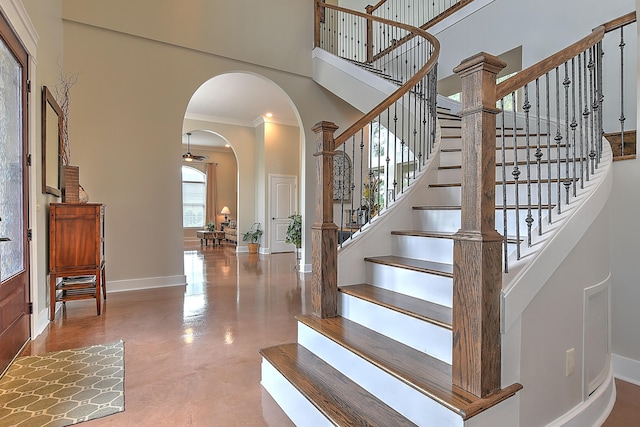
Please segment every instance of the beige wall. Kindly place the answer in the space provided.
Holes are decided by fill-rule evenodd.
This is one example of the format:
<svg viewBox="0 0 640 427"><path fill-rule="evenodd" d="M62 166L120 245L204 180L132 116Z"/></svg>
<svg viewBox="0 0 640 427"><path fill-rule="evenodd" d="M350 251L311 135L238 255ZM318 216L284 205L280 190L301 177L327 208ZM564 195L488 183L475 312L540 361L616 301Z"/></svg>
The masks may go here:
<svg viewBox="0 0 640 427"><path fill-rule="evenodd" d="M183 274L180 187L181 145L176 143L184 131L210 129L225 137L231 144L238 160L238 206L247 206L237 210L240 230L250 227L255 215L255 136L242 127L187 120L183 122L186 106L193 93L204 81L222 73L244 71L264 76L282 88L292 100L300 115L309 152L313 151L314 137L310 129L318 120L332 120L342 124L341 118L353 119L358 113L316 85L308 76L253 65L175 45L181 42L182 32L189 26L171 25L177 33L174 44L155 41L82 23L64 21L65 69L82 71L80 82L74 87L71 126L75 162L80 166L80 177L93 200L107 203L107 258L110 280L123 282L159 278L177 278ZM120 27L132 5L102 9L101 5L70 1L65 3L65 10L73 20L85 15L92 24L113 28ZM285 19L288 15L294 22L298 2L280 1L272 5ZM310 44L306 44L304 36L296 40L307 52L294 60L310 64ZM307 193L314 194L315 167L308 179ZM312 15L312 4L305 3L304 17ZM246 36L261 42L263 34L253 33ZM143 27L154 21L146 17L139 17ZM268 47L277 58L281 48ZM156 2L148 0L143 4L156 6ZM308 30L310 39L312 28L309 24Z"/></svg>
<svg viewBox="0 0 640 427"><path fill-rule="evenodd" d="M36 259L32 259L37 272L36 277L31 277L33 292L34 311L37 316L46 317L48 302L48 282L47 278L48 268L48 203L53 202L60 202L59 198L42 193L41 144L41 94L42 86L48 86L52 91L59 82L60 71L63 64L63 27L61 19L62 13L62 0L53 0L45 2L34 0L24 0L23 4L39 37L35 58L37 64L35 70L31 70L32 84L32 92L35 100L34 117L29 118L35 129L35 135L31 135L35 142L35 152L31 152L35 169L35 182L31 184L34 191L31 198L35 200L36 223L33 227L36 246L33 250Z"/></svg>
<svg viewBox="0 0 640 427"><path fill-rule="evenodd" d="M265 245L271 241L270 230L270 223L271 219L269 193L270 195L270 175L283 175L296 176L300 183L300 147L301 145L299 128L275 123L265 123L264 128L264 152L265 165L262 185L264 197L263 216L264 221L263 226L265 233L262 241ZM298 203L300 203L300 195L298 194ZM270 247L265 249L271 251ZM299 206L296 211L300 211Z"/></svg>

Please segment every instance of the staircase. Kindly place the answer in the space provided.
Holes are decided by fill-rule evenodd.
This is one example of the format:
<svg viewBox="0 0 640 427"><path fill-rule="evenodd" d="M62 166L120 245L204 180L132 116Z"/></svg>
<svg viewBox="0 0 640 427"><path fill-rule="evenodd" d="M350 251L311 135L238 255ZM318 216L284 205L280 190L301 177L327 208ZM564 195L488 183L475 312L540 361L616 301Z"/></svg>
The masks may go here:
<svg viewBox="0 0 640 427"><path fill-rule="evenodd" d="M263 349L262 384L298 426L338 425L343 426L400 426L404 425L465 426L471 418L511 396L521 388L516 384L486 398L482 399L453 386L451 377L452 337L453 233L460 228L459 182L451 181L450 171L454 163L453 158L439 168L437 182L425 189L438 205L413 207L413 226L411 230L391 232L393 254L366 258L366 283L340 286L339 317L325 319L304 315L298 317L298 342ZM460 144L460 118L441 108L438 116L442 127L447 126L440 153L453 153Z"/></svg>
<svg viewBox="0 0 640 427"><path fill-rule="evenodd" d="M381 114L381 109L395 104L385 100L339 136L333 137L337 125L326 122L316 124L320 197L316 222L312 228L314 275L312 283L313 316L298 316L298 342L262 349L262 384L297 426L503 426L547 424L574 406L564 401L551 415L532 414L543 403L554 406L563 390L546 393L551 385L576 383L577 377L559 380L557 356L538 355L536 346L546 342L535 329L543 316L547 326L564 321L558 303L571 292L572 314L585 314L573 327L584 327L582 379L589 382L589 394L581 395L581 407L573 411L574 425L590 425L597 414L604 414L613 389L607 349L588 335L587 328L606 330L608 300L607 262L597 242L607 221L605 206L611 179L611 152L602 141L602 89L598 84L605 24L580 41L496 86L494 77L505 64L493 56L482 53L467 59L455 70L462 78L464 120L444 108L437 109L438 127L423 134L438 135L438 141L419 146L421 155L425 146L438 148L408 191L388 206L341 249L341 270L362 270L362 274L342 274L336 289L336 227L333 223L330 175L333 152L355 134L373 134L374 125L389 127L395 116L410 123L419 110L434 113L436 109L404 109L418 100L432 100L433 75L406 93L393 113ZM521 112L510 114L511 124L493 105L510 95L515 103L516 93L525 93ZM537 83L544 77L547 85L541 90L555 95L557 120L550 118L550 106L541 109ZM563 273L586 263L593 262L592 271L567 285ZM324 47L342 47L336 32L325 31ZM385 64L377 63L379 80L390 79ZM324 73L313 78L330 89L332 79ZM586 351L598 352L600 361L587 365ZM511 381L530 380L524 391L511 399L523 386ZM353 147L374 143L353 137ZM333 8L336 13L347 13L345 9L317 3L317 7ZM553 342L556 353L562 354L565 343ZM578 73L569 76L569 65L578 63ZM325 22L344 22L329 13ZM376 97L389 90L381 84ZM559 335L571 337L574 346L576 333ZM413 208L404 202L420 200ZM376 62L369 51L366 62ZM361 28L371 28L368 18ZM430 40L437 53L438 41Z"/></svg>

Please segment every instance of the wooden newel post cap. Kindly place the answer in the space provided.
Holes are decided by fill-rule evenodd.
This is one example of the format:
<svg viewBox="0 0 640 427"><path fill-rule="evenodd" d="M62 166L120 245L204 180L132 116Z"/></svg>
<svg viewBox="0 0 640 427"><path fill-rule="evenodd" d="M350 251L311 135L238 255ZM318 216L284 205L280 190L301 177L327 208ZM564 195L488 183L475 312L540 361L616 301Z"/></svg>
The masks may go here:
<svg viewBox="0 0 640 427"><path fill-rule="evenodd" d="M473 72L480 68L484 69L495 74L499 73L504 68L508 65L505 62L493 55L483 52L477 54L462 61L458 66L453 69L454 73L458 74L462 77L465 75Z"/></svg>
<svg viewBox="0 0 640 427"><path fill-rule="evenodd" d="M322 121L313 126L312 130L316 135L316 148L317 152L313 156L318 156L322 154L328 154L332 153L335 149L335 145L334 134L339 127L332 122Z"/></svg>

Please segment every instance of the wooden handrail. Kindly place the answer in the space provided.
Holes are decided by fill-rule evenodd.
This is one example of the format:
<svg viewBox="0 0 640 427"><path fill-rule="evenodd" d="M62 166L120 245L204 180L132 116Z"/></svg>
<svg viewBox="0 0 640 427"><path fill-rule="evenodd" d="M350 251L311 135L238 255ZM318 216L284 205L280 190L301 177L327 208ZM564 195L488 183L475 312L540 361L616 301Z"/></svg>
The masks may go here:
<svg viewBox="0 0 640 427"><path fill-rule="evenodd" d="M509 94L521 88L527 84L542 76L598 43L603 39L605 31L605 26L599 26L589 35L557 53L537 63L506 80L496 86L496 99L500 99Z"/></svg>
<svg viewBox="0 0 640 427"><path fill-rule="evenodd" d="M433 36L424 30L416 27L373 16L337 6L321 3L317 0L316 2L319 8L323 7L361 17L365 19L374 21L389 25L396 26L428 40L433 45L433 51L427 63L422 67L409 79L392 94L335 138L335 149L340 146L357 132L404 95L410 90L437 65L440 49L439 41Z"/></svg>
<svg viewBox="0 0 640 427"><path fill-rule="evenodd" d="M367 11L368 13L372 13L379 8L385 3L389 0L380 0L376 5L372 6L367 6Z"/></svg>
<svg viewBox="0 0 640 427"><path fill-rule="evenodd" d="M630 24L636 22L636 12L634 11L615 19L610 21L602 25L605 29L605 33L612 31Z"/></svg>

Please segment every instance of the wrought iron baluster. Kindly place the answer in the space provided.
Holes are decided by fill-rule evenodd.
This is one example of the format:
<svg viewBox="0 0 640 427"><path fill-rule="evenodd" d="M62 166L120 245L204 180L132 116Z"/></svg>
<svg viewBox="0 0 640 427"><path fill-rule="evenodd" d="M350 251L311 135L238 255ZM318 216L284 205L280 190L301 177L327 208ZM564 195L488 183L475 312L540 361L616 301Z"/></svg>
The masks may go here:
<svg viewBox="0 0 640 427"><path fill-rule="evenodd" d="M564 64L565 77L563 81L564 91L564 97L565 103L564 108L565 118L564 122L565 132L565 179L562 181L565 188L566 202L567 206L569 203L571 180L569 170L570 145L569 109L569 93L571 82L568 75L568 64L566 61ZM557 161L560 162L560 157Z"/></svg>
<svg viewBox="0 0 640 427"><path fill-rule="evenodd" d="M573 171L572 178L573 197L575 197L577 192L577 182L576 151L576 146L577 142L576 135L576 129L578 125L576 119L576 86L575 81L576 77L575 70L575 58L572 58L571 63L571 94L572 116L572 120L570 125L572 133L571 155L572 173Z"/></svg>
<svg viewBox="0 0 640 427"><path fill-rule="evenodd" d="M624 102L624 49L625 45L624 36L624 27L620 27L620 41L619 45L620 51L620 117L619 117L621 133L621 155L624 156L625 152L624 131L625 127Z"/></svg>
<svg viewBox="0 0 640 427"><path fill-rule="evenodd" d="M540 83L539 78L536 78L535 83L536 113L536 149L535 154L537 169L537 184L538 218L538 235L542 235L542 171L541 162L543 155L541 148L541 121L540 98Z"/></svg>
<svg viewBox="0 0 640 427"><path fill-rule="evenodd" d="M604 100L603 85L603 74L602 59L604 55L604 51L602 49L602 40L596 44L598 53L597 58L597 71L598 81L597 79L598 87L598 114L598 123L597 134L598 152L597 165L599 165L601 158L602 154L603 134L603 108L602 108Z"/></svg>
<svg viewBox="0 0 640 427"><path fill-rule="evenodd" d="M507 180L506 163L506 147L505 124L504 99L503 97L500 101L501 114L499 113L501 120L501 146L500 144L501 152L501 165L502 195L503 228L503 254L504 270L507 274L509 269L508 256L508 226L507 203L507 190L505 184Z"/></svg>
<svg viewBox="0 0 640 427"><path fill-rule="evenodd" d="M545 75L545 84L546 106L546 110L547 114L546 119L547 127L546 134L547 156L547 175L550 181L552 176L551 149L551 118L550 95L551 88L549 75L548 71ZM547 187L548 223L551 224L552 220L552 186L549 180Z"/></svg>
<svg viewBox="0 0 640 427"><path fill-rule="evenodd" d="M532 216L531 203L532 198L531 191L531 171L530 167L531 163L530 155L531 151L530 142L530 113L531 105L529 101L528 84L524 86L524 103L522 108L525 113L525 150L526 154L525 158L526 174L527 196L527 214L524 222L527 224L527 243L530 248L532 243L531 238L531 233L532 225L534 221ZM514 132L517 133L517 127L514 127Z"/></svg>
<svg viewBox="0 0 640 427"><path fill-rule="evenodd" d="M557 199L556 201L558 210L558 214L561 214L561 161L561 147L562 139L560 117L561 117L560 106L560 84L559 69L557 66L555 70L556 72L555 92L556 98L556 134L555 138L556 148L556 154L557 174L556 178L557 182ZM549 180L549 184L551 187L551 180Z"/></svg>
<svg viewBox="0 0 640 427"><path fill-rule="evenodd" d="M582 114L583 108L583 62L582 60L584 53L578 55L577 75L578 73L578 114L580 114L579 121L579 146L580 184L580 188L584 190L584 182L586 178L584 167L584 146L585 142L584 137L583 113Z"/></svg>
<svg viewBox="0 0 640 427"><path fill-rule="evenodd" d="M518 164L518 141L517 130L516 101L516 95L514 91L512 94L512 103L513 109L512 113L513 121L513 169L512 174L515 183L514 187L515 207L515 217L514 221L516 237L516 252L518 261L521 257L521 249L520 226L520 214L519 191L519 177L521 173ZM503 182L503 186L507 186L507 182Z"/></svg>
<svg viewBox="0 0 640 427"><path fill-rule="evenodd" d="M590 87L589 103L591 108L589 117L590 121L590 150L589 154L591 169L591 173L595 174L595 161L596 153L595 148L596 134L595 125L596 121L594 117L595 115L596 102L595 85L594 71L595 65L593 55L594 57L594 48L589 48L589 62L588 66L589 72L589 89Z"/></svg>

